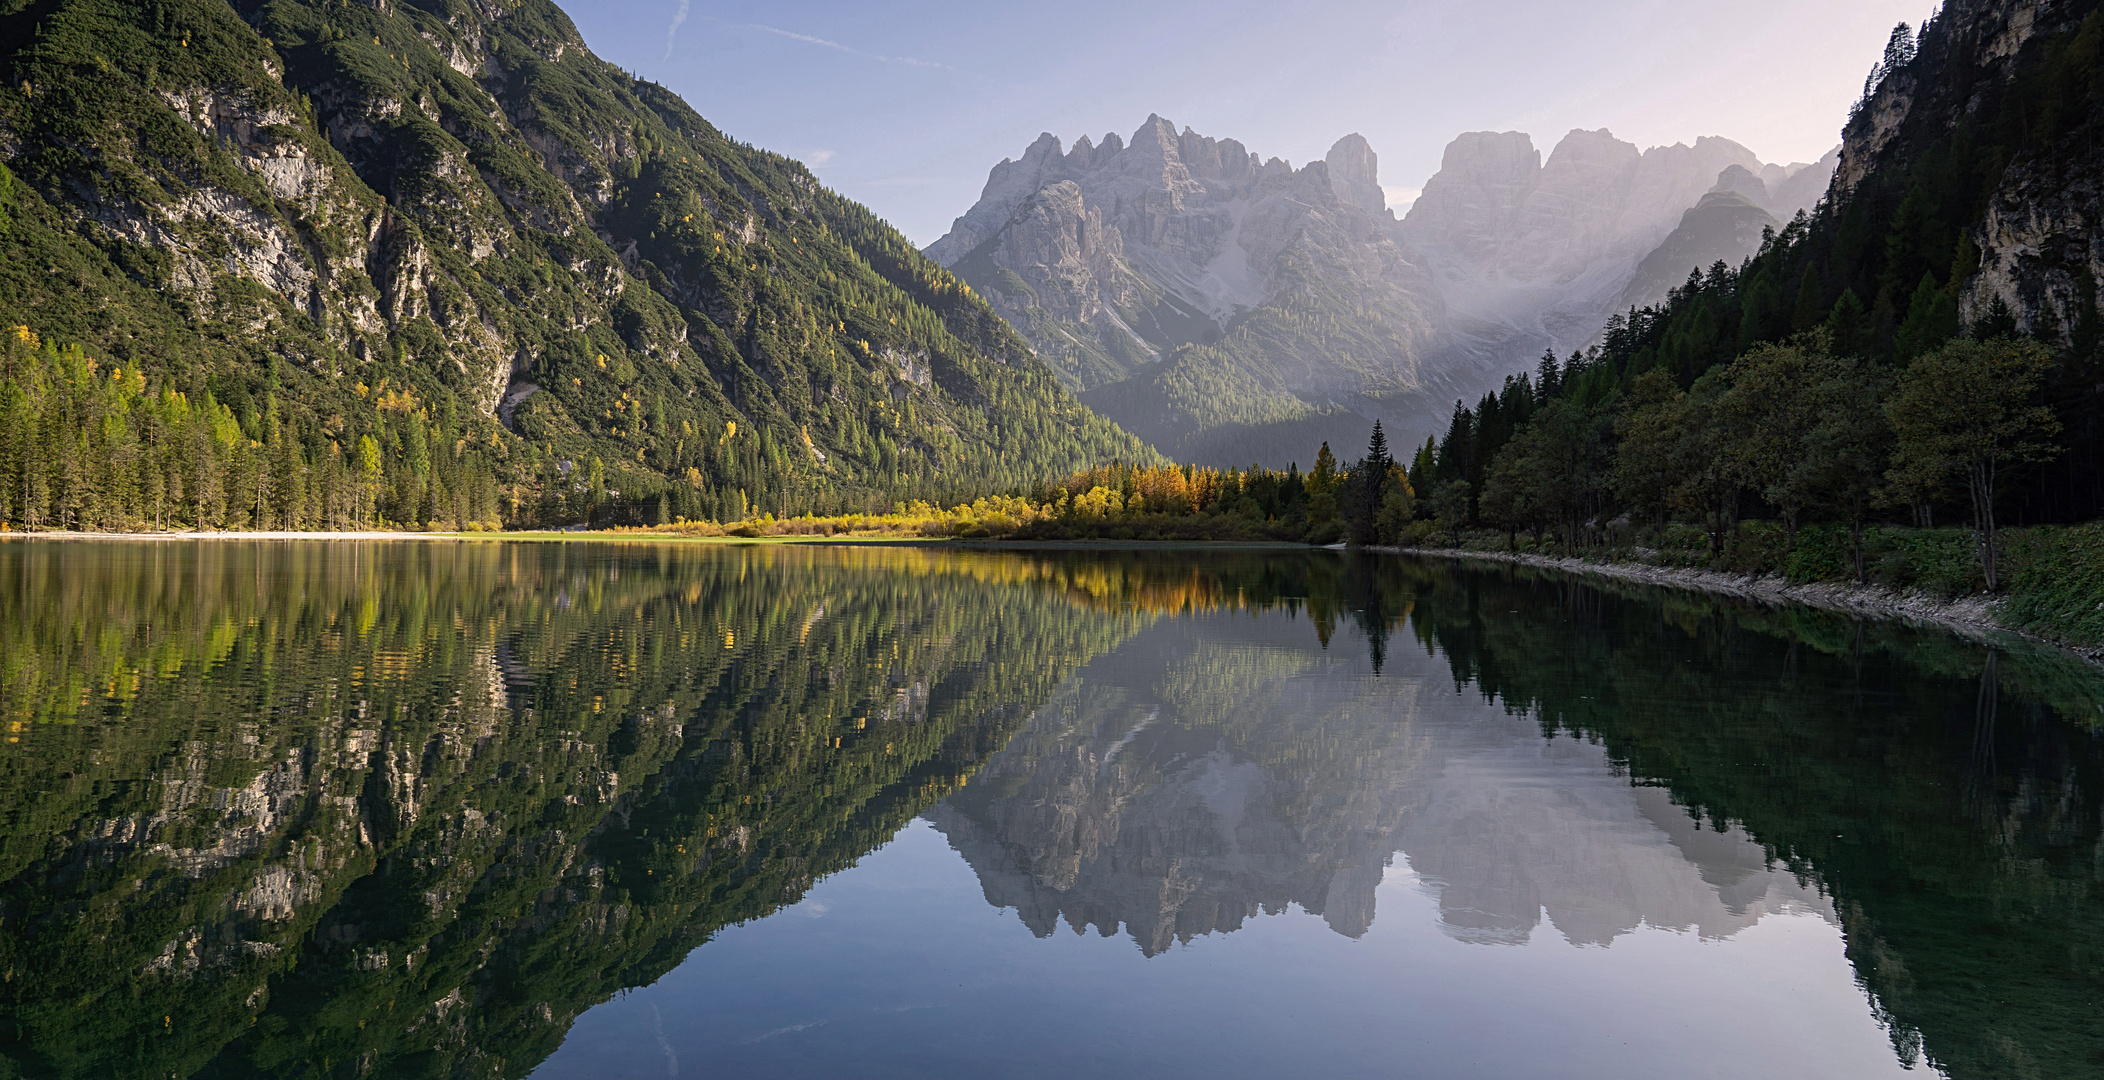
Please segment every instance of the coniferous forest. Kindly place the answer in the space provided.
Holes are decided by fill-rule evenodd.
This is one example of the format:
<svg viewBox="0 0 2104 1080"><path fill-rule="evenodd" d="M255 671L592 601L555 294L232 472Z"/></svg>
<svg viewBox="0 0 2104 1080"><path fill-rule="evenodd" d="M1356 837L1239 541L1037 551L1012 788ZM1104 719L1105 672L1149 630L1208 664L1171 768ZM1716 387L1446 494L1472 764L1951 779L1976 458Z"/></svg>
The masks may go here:
<svg viewBox="0 0 2104 1080"><path fill-rule="evenodd" d="M920 499L991 497L913 526L934 534L1337 541L1655 554L1685 563L1961 591L2001 591L2034 553L2026 528L2092 522L2104 507L2104 323L2086 262L2071 257L2029 277L1985 262L1975 236L2015 178L2087 153L2104 106L2104 12L2089 2L2055 9L2065 29L2032 39L1999 79L1981 75L1982 30L1962 12L1895 29L1848 123L1844 173L1817 209L1770 233L1750 260L1694 273L1661 304L1615 316L1595 344L1456 406L1445 435L1392 453L1381 432L1356 463L1321 450L1309 472L1175 467L1072 400L980 299L862 208L821 189L797 163L728 140L664 91L588 56L559 10L536 3L494 19L441 4L388 17L336 5L165 0L145 6L65 0L8 22L0 117L25 140L1 176L0 523L23 529L449 529L733 522L877 512ZM486 78L463 77L428 38L460 38L464 19L488 32ZM433 95L417 115L365 116L366 104L411 91Z"/></svg>
<svg viewBox="0 0 2104 1080"><path fill-rule="evenodd" d="M567 17L548 0L361 5L315 0L0 0L0 312L7 380L0 473L11 528L394 528L624 524L875 506L973 484L1014 484L1111 460L1154 461L1151 450L1078 404L983 301L868 210L824 188L803 165L728 138L670 93L593 56Z"/></svg>
<svg viewBox="0 0 2104 1080"><path fill-rule="evenodd" d="M1945 16L1895 30L1848 127L1861 177L1775 233L1747 263L1694 273L1661 304L1612 318L1597 345L1560 361L1554 354L1470 407L1458 401L1448 431L1418 452L1411 475L1451 540L1469 526L1572 550L1601 546L1671 547L1675 528L1696 535L1710 560L1806 575L1913 584L1914 566L1875 566L1865 534L1880 526L1966 526L1976 574L1948 591L2003 588L2000 529L2011 524L2050 526L2093 521L2104 513L2104 344L2095 283L2080 260L2054 264L2043 274L1988 281L1974 236L1994 194L2021 170L2059 164L2091 147L2104 101L2104 10L2065 16L2073 29L2031 43L2006 81L1981 77L1977 28ZM1895 94L1912 102L1901 121L1889 118ZM1888 542L1883 553L1902 565L1910 556Z"/></svg>

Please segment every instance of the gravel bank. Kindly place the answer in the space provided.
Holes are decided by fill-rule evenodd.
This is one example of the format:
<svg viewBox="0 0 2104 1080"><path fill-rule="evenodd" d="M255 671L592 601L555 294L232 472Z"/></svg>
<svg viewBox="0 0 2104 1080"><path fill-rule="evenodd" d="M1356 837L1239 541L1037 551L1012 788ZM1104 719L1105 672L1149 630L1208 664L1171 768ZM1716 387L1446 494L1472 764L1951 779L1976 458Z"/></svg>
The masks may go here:
<svg viewBox="0 0 2104 1080"><path fill-rule="evenodd" d="M1999 620L2000 601L1983 595L1946 601L1917 591L1829 582L1793 584L1775 575L1748 576L1707 570L1655 566L1639 563L1593 562L1571 557L1552 557L1530 554L1411 548L1376 548L1368 549L1423 557L1512 564L1691 590L1773 604L1796 604L1869 617L1888 618L1942 627L1980 641L1995 635L2014 635L2062 647L2066 645L2012 629ZM2104 663L2104 651L2069 649L2094 662Z"/></svg>

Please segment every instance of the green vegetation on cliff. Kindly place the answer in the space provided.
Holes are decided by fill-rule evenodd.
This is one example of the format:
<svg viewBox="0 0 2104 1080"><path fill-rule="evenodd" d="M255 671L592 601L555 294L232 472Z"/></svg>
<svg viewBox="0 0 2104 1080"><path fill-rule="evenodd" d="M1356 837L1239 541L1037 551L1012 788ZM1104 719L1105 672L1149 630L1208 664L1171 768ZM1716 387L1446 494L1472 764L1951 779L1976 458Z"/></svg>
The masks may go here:
<svg viewBox="0 0 2104 1080"><path fill-rule="evenodd" d="M224 406L251 444L287 433L291 463L307 486L335 486L329 470L372 438L386 489L372 513L398 526L500 517L508 523L646 522L813 505L848 506L975 483L1013 484L1110 460L1152 461L1151 450L1078 405L980 299L863 208L826 190L797 162L729 140L669 93L594 58L554 4L434 0L373 6L298 0L3 0L0 16L0 321L145 378L149 391ZM21 485L67 450L21 425L8 483ZM460 467L444 479L415 451L417 427L453 438ZM398 497L442 485L472 508ZM86 518L140 525L131 510L93 509ZM35 508L45 524L68 519L63 507Z"/></svg>

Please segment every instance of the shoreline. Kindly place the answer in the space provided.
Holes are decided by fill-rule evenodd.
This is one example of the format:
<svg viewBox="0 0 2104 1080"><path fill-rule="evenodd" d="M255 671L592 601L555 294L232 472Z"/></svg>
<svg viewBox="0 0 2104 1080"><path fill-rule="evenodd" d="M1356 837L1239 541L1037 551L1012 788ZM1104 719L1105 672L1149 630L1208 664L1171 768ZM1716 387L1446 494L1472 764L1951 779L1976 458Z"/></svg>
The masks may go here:
<svg viewBox="0 0 2104 1080"><path fill-rule="evenodd" d="M2000 599L1977 595L1944 601L1916 591L1837 582L1790 583L1775 575L1754 575L1623 562L1592 562L1576 557L1553 557L1527 553L1466 551L1455 549L1376 547L1363 550L1416 557L1503 563L1716 595L1774 605L1797 605L1841 613L1938 627L1983 643L2000 634L2065 651L2104 667L2104 649L2079 645L2012 628L1999 620Z"/></svg>
<svg viewBox="0 0 2104 1080"><path fill-rule="evenodd" d="M1707 594L1778 606L1793 604L1862 617L1893 620L1941 628L1984 644L1999 634L2070 653L2104 668L2104 647L2081 645L2010 627L1998 618L2002 600L1981 595L1944 601L1918 591L1836 582L1790 583L1779 577L1624 562L1593 562L1578 557L1436 548L1382 546L1357 549L1367 553L1519 566ZM590 530L507 532L269 531L54 532L0 532L0 540L153 541L506 541L519 542L580 541L943 547L967 550L1062 551L1175 549L1274 550L1350 550L1339 544L1319 547L1276 541L1024 541L938 537L784 535L768 537L704 537Z"/></svg>

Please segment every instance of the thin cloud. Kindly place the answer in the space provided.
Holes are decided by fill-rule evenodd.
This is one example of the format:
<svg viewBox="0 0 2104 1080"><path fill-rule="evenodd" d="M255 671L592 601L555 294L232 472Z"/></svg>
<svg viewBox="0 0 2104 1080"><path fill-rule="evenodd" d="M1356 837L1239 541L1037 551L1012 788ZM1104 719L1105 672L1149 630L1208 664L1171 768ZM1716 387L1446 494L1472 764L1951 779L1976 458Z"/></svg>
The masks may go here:
<svg viewBox="0 0 2104 1080"><path fill-rule="evenodd" d="M958 70L948 65L914 57L879 54L860 49L838 42L769 25L756 23L737 23L724 20L714 20L729 26L770 34L802 43L830 49L879 62L948 71ZM682 18L687 4L683 0L682 7Z"/></svg>
<svg viewBox="0 0 2104 1080"><path fill-rule="evenodd" d="M833 41L762 24L746 23L737 25L797 41L821 46L856 55L867 56L872 55Z"/></svg>
<svg viewBox="0 0 2104 1080"><path fill-rule="evenodd" d="M667 32L667 42L664 60L669 61L672 55L678 31L689 16L691 0L680 0Z"/></svg>

